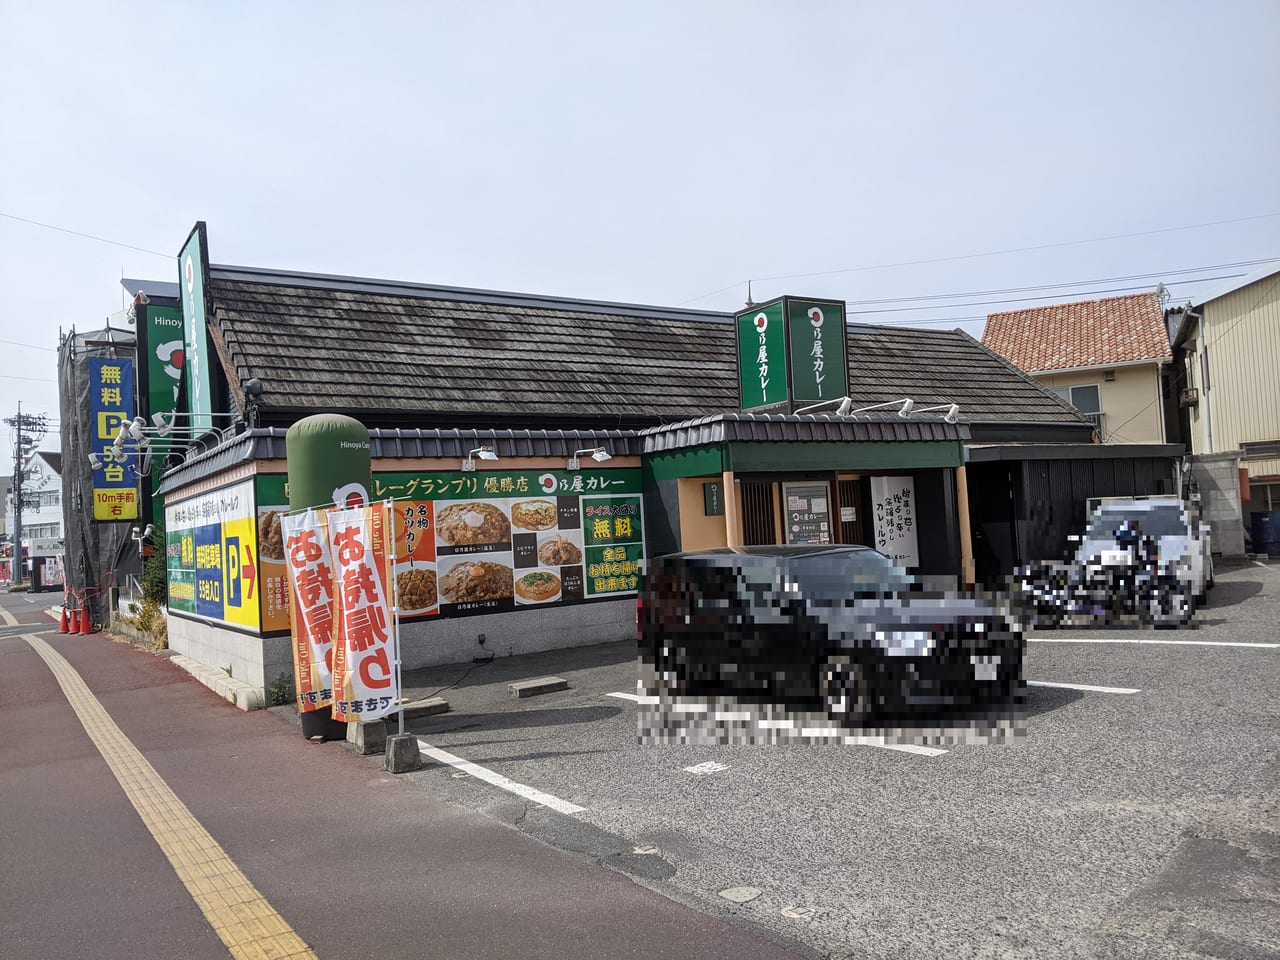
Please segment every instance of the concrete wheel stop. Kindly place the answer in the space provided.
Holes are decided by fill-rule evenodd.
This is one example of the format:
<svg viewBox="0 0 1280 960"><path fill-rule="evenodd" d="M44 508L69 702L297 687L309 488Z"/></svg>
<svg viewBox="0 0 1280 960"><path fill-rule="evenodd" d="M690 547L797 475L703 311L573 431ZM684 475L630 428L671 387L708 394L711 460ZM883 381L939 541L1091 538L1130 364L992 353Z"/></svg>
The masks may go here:
<svg viewBox="0 0 1280 960"><path fill-rule="evenodd" d="M569 686L568 681L556 676L547 676L539 678L518 681L507 684L509 692L513 698L522 698L566 690Z"/></svg>

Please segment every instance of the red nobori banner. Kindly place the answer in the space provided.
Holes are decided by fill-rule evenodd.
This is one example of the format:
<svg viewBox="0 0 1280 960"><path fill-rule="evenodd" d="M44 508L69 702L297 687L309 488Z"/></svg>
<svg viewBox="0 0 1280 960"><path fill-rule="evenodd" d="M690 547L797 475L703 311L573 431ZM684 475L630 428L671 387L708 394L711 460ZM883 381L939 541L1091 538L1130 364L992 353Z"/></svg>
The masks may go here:
<svg viewBox="0 0 1280 960"><path fill-rule="evenodd" d="M389 569L393 546L388 525L388 512L383 505L328 512L329 544L333 561L337 616L333 670L333 719L354 722L378 719L395 712L400 695L394 661L393 638L394 626L389 593L390 582Z"/></svg>
<svg viewBox="0 0 1280 960"><path fill-rule="evenodd" d="M334 617L335 582L327 532L327 519L324 513L308 510L303 514L280 517L286 571L290 593L289 609L295 673L295 688L299 712L307 712L329 707L333 703Z"/></svg>

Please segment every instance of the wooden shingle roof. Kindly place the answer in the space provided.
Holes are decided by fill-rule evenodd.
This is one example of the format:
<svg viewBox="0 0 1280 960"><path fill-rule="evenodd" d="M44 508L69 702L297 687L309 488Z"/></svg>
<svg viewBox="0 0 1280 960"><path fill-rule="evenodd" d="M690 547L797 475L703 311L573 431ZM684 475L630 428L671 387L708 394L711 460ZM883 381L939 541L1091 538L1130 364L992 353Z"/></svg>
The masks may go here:
<svg viewBox="0 0 1280 960"><path fill-rule="evenodd" d="M1162 309L1156 292L1039 307L989 315L983 336L983 343L1022 369L1031 372L1054 371L1145 361L1170 361L1171 351Z"/></svg>
<svg viewBox="0 0 1280 960"><path fill-rule="evenodd" d="M348 412L372 424L570 426L579 425L636 428L737 411L733 315L353 280L214 266L209 283L212 334L238 402L244 403L238 386L255 377L265 386L257 401L267 423L319 411ZM965 420L1079 422L1075 410L962 332L851 326L847 340L850 363L849 394L859 406L911 397L918 407L957 402Z"/></svg>

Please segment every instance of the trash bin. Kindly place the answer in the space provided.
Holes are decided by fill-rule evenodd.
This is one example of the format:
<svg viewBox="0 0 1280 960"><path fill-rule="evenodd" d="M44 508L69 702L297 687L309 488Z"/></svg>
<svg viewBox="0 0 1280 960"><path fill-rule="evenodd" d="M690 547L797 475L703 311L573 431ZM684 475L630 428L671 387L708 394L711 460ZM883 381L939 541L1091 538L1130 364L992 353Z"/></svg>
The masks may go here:
<svg viewBox="0 0 1280 960"><path fill-rule="evenodd" d="M1253 513L1251 529L1253 542L1253 553L1271 556L1280 556L1280 511Z"/></svg>

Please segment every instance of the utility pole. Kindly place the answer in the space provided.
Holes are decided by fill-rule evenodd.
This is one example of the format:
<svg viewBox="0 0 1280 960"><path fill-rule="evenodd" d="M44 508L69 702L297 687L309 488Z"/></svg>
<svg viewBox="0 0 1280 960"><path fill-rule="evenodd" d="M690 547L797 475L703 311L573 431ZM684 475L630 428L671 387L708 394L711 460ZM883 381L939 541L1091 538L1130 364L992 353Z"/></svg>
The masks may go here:
<svg viewBox="0 0 1280 960"><path fill-rule="evenodd" d="M18 584L22 583L25 567L25 561L22 555L22 512L24 504L23 471L26 459L42 441L47 432L47 421L44 415L23 415L19 400L16 417L4 419L4 423L11 427L14 457L14 469L11 485L14 514L13 554L11 565L11 583Z"/></svg>

